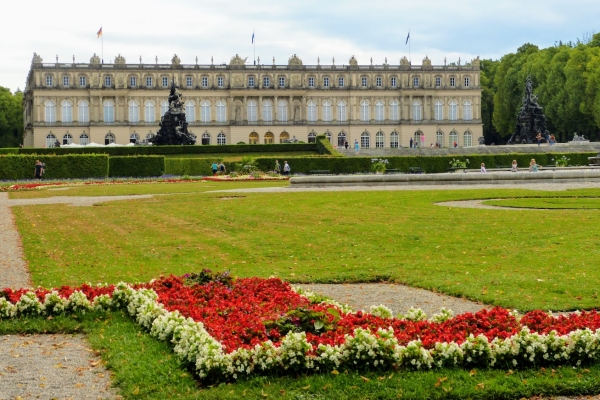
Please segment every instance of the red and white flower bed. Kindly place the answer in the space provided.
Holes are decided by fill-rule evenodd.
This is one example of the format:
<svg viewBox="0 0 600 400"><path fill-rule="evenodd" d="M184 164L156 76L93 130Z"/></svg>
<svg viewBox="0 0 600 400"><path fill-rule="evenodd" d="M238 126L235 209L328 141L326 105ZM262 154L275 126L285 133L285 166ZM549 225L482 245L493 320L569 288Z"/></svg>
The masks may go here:
<svg viewBox="0 0 600 400"><path fill-rule="evenodd" d="M576 313L554 317L538 310L521 316L501 308L453 316L447 310L428 321L420 310L412 310L405 318L394 318L385 306L373 307L371 313L353 312L336 302L317 302L318 296L308 292L296 291L287 283L275 278L266 279L254 278L238 279L229 286L218 282L203 284L189 284L184 277L171 276L139 285L126 284L93 286L83 285L77 288L3 290L0 294L0 319L36 315L49 315L96 310L124 309L153 336L172 343L176 354L184 361L194 364L199 377L210 379L235 379L249 375L288 372L327 371L338 369L389 369L394 368L427 369L446 366L511 368L532 365L569 364L576 365L596 361L600 358L600 315L594 311Z"/></svg>

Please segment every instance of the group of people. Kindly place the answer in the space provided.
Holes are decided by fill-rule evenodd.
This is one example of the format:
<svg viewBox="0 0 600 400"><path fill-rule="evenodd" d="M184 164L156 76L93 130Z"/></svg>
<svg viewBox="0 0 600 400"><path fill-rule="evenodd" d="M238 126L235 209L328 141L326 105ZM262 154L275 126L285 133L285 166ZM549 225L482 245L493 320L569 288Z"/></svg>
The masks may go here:
<svg viewBox="0 0 600 400"><path fill-rule="evenodd" d="M291 168L287 161L284 161L283 171L283 175L288 176L289 176L291 172ZM281 174L281 166L278 161L277 159L275 162L275 165L274 172L278 174Z"/></svg>
<svg viewBox="0 0 600 400"><path fill-rule="evenodd" d="M226 168L223 162L222 162L219 164L218 165L216 161L212 164L211 168L212 168L213 175L218 175L216 174L225 175L226 173Z"/></svg>
<svg viewBox="0 0 600 400"><path fill-rule="evenodd" d="M556 142L556 140L554 134L547 134L546 132L545 138L549 146L553 146ZM538 146L539 147L543 138L541 132L538 132L536 138Z"/></svg>
<svg viewBox="0 0 600 400"><path fill-rule="evenodd" d="M41 160L36 160L36 163L34 173L34 178L37 179L41 180L45 172L45 168L46 168L45 164L40 161Z"/></svg>
<svg viewBox="0 0 600 400"><path fill-rule="evenodd" d="M529 168L529 172L538 172L539 168L539 166L536 161L536 160L532 158L530 162ZM510 172L518 172L518 165L516 160L513 160L512 163ZM481 167L480 171L485 174L487 171L485 167L485 163L481 163Z"/></svg>

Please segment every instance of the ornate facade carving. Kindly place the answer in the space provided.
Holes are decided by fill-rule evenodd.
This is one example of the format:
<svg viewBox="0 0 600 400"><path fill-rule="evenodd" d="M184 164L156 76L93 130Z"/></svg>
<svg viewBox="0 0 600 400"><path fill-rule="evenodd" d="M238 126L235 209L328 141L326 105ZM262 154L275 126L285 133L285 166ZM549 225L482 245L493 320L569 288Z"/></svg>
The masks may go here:
<svg viewBox="0 0 600 400"><path fill-rule="evenodd" d="M237 53L235 56L231 58L229 65L232 66L244 66L246 62L247 58L241 58Z"/></svg>
<svg viewBox="0 0 600 400"><path fill-rule="evenodd" d="M354 55L349 59L349 64L351 67L355 67L358 66L358 62Z"/></svg>
<svg viewBox="0 0 600 400"><path fill-rule="evenodd" d="M171 65L174 66L180 66L181 64L181 60L175 53L171 60Z"/></svg>
<svg viewBox="0 0 600 400"><path fill-rule="evenodd" d="M43 63L43 58L42 60L41 56L34 52L33 55L32 63L34 64L39 63Z"/></svg>
<svg viewBox="0 0 600 400"><path fill-rule="evenodd" d="M402 66L406 66L410 65L410 63L406 56L403 56L400 60L400 65Z"/></svg>
<svg viewBox="0 0 600 400"><path fill-rule="evenodd" d="M426 56L423 60L422 65L424 67L431 67L432 65L431 61L428 57L427 54Z"/></svg>
<svg viewBox="0 0 600 400"><path fill-rule="evenodd" d="M115 57L114 62L114 64L117 65L121 66L126 64L126 60L120 53Z"/></svg>
<svg viewBox="0 0 600 400"><path fill-rule="evenodd" d="M295 54L293 56L289 58L288 62L288 66L293 67L302 66L303 64L301 59Z"/></svg>
<svg viewBox="0 0 600 400"><path fill-rule="evenodd" d="M101 62L100 57L95 54L97 53L94 53L92 57L90 59L90 64L95 65L99 65Z"/></svg>

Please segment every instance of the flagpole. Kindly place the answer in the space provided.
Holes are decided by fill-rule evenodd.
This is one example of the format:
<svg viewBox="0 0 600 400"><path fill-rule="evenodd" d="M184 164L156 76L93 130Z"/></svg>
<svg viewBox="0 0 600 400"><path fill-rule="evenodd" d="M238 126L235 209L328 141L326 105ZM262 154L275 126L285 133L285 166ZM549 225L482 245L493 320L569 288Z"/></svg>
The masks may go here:
<svg viewBox="0 0 600 400"><path fill-rule="evenodd" d="M412 66L411 54L410 37L410 28L409 30L408 38L409 50L409 62Z"/></svg>
<svg viewBox="0 0 600 400"><path fill-rule="evenodd" d="M102 24L101 25L101 50L102 64L104 63L103 52L103 39Z"/></svg>
<svg viewBox="0 0 600 400"><path fill-rule="evenodd" d="M252 38L253 46L253 55L254 65L256 65L255 47L255 43L254 28L253 30L253 34Z"/></svg>

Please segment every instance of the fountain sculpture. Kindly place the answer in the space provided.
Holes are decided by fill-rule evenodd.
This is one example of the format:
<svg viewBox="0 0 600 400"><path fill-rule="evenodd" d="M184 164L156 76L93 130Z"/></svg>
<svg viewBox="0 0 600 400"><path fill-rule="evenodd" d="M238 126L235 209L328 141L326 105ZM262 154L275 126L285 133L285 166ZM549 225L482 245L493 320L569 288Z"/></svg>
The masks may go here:
<svg viewBox="0 0 600 400"><path fill-rule="evenodd" d="M518 121L516 125L515 130L507 144L532 143L536 142L536 137L539 132L543 138L547 137L549 133L546 127L546 119L541 106L537 103L538 97L532 93L532 82L530 76L527 77L525 94L522 101L522 106L518 115Z"/></svg>
<svg viewBox="0 0 600 400"><path fill-rule="evenodd" d="M184 104L181 94L177 88L173 78L169 96L169 108L161 119L160 126L160 130L149 140L155 145L195 145L197 137L192 133L188 132Z"/></svg>

